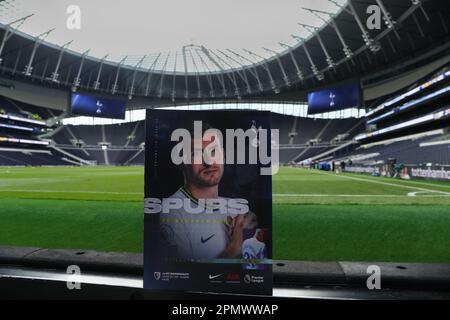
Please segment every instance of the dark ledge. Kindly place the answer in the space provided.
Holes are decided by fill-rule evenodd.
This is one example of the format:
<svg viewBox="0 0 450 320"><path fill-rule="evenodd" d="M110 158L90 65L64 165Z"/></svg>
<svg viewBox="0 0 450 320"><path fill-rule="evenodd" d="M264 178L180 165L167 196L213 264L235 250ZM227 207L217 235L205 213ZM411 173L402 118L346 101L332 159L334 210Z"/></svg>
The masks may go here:
<svg viewBox="0 0 450 320"><path fill-rule="evenodd" d="M381 279L383 287L402 288L437 288L450 290L450 264L396 263L340 262L314 262L292 261L274 261L274 281L277 285L292 286L322 285L364 287L369 276L366 269L373 264L381 268ZM143 275L143 254L131 253L116 253L81 250L46 249L36 248L0 246L0 264L21 267L33 267L64 270L71 265L77 265L83 270L110 273L118 273L128 275Z"/></svg>

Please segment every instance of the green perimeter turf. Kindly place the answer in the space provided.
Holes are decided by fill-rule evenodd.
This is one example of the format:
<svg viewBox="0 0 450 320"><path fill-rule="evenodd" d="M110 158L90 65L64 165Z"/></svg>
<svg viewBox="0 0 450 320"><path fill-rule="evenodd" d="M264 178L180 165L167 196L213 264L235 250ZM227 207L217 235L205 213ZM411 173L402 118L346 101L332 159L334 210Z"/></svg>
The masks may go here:
<svg viewBox="0 0 450 320"><path fill-rule="evenodd" d="M337 261L450 262L450 193L450 184L444 182L424 181L404 181L353 174L335 174L291 168L282 168L273 180L274 206L274 259L325 261ZM0 245L31 246L50 248L70 248L125 252L142 252L143 224L142 202L143 196L143 167L97 167L93 168L0 168ZM407 196L412 192L420 192L415 196Z"/></svg>
<svg viewBox="0 0 450 320"><path fill-rule="evenodd" d="M62 200L21 199L19 203L16 199L2 199L2 206L9 208L0 214L0 245L27 246L50 248L67 248L106 251L127 252L142 252L143 242L143 221L142 204L138 202L112 202L106 201Z"/></svg>
<svg viewBox="0 0 450 320"><path fill-rule="evenodd" d="M284 235L275 238L274 252L277 259L309 261L371 261L394 262L450 263L450 214L448 206L440 205L415 206L395 205L276 205L276 212L274 216L274 229L277 235Z"/></svg>

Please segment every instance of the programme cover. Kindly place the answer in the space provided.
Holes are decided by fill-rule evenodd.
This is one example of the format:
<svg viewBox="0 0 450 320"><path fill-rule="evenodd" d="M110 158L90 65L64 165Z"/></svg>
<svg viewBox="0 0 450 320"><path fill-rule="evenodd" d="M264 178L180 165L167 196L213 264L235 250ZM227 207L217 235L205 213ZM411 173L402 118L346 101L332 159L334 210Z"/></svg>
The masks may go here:
<svg viewBox="0 0 450 320"><path fill-rule="evenodd" d="M237 111L201 111L147 110L146 137L144 240L144 287L148 289L272 295L272 232L271 117L269 112Z"/></svg>

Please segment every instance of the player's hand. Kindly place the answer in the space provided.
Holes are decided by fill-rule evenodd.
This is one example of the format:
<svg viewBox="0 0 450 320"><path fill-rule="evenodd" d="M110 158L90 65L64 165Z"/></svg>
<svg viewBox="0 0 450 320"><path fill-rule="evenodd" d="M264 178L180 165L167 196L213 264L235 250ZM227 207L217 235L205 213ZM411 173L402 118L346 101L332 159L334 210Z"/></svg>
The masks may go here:
<svg viewBox="0 0 450 320"><path fill-rule="evenodd" d="M240 215L236 217L234 217L230 227L230 241L225 249L219 257L222 258L238 258L242 256L243 233L244 225L244 215Z"/></svg>

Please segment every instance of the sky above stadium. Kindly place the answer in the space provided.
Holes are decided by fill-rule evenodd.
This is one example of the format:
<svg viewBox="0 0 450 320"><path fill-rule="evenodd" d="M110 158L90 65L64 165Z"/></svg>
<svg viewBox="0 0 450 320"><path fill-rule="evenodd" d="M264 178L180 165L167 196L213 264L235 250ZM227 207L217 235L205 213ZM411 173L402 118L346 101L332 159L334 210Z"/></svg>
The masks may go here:
<svg viewBox="0 0 450 320"><path fill-rule="evenodd" d="M311 33L299 26L298 22L320 27L324 22L310 12L303 10L303 7L334 13L341 9L338 5L326 0L144 0L5 0L0 6L0 22L6 24L29 14L34 14L19 30L35 36L54 28L46 40L59 46L73 39L70 49L81 52L91 48L90 55L100 57L109 54L112 61L124 56L136 57L164 52L181 52L184 45L202 45L209 49L227 49L240 50L244 48L266 57L273 54L261 48L265 47L280 52L284 50L278 43L294 44L291 34L307 37ZM80 8L80 29L71 30L66 26L70 15L66 11L72 4ZM346 0L335 0L339 4L344 4ZM322 18L329 19L327 15L322 14Z"/></svg>

